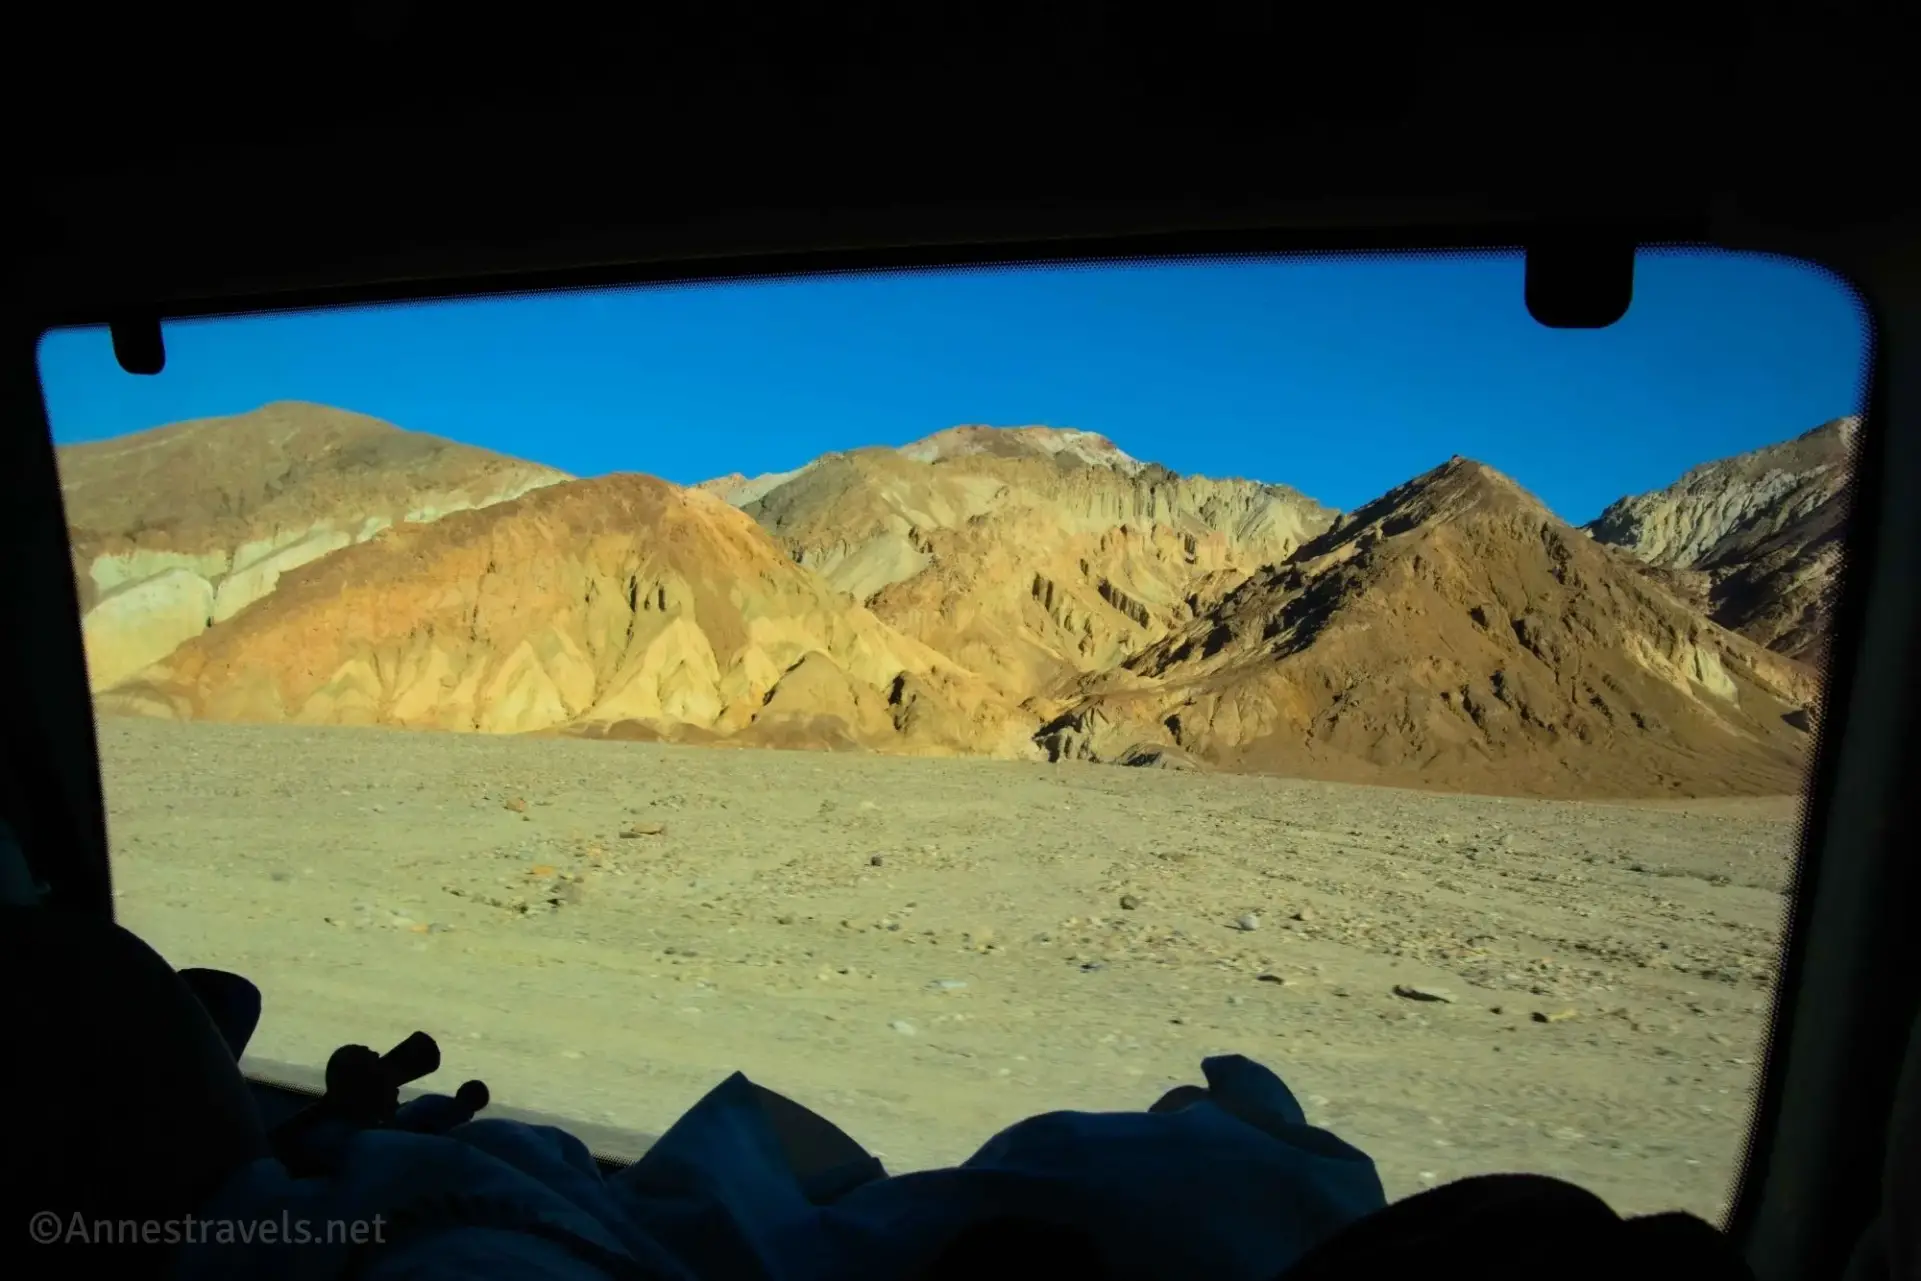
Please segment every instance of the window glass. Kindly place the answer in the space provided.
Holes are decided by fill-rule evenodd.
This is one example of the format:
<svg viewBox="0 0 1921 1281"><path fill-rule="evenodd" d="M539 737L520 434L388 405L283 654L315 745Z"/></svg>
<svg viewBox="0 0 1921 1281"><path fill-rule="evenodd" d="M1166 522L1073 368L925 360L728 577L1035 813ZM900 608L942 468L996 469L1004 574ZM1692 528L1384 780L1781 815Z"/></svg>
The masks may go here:
<svg viewBox="0 0 1921 1281"><path fill-rule="evenodd" d="M1276 1068L1319 1122L1373 1155L1393 1196L1479 1171L1530 1169L1575 1179L1625 1210L1726 1211L1762 1048L1838 569L1866 337L1854 299L1832 278L1778 259L1645 252L1630 313L1605 331L1547 331L1526 315L1518 256L1231 261L926 273L569 294L170 323L162 375L120 373L104 330L54 331L41 344L98 715L120 919L175 962L244 973L266 996L250 1067L312 1073L340 1043L392 1044L419 1027L442 1042L441 1088L478 1076L499 1101L619 1132L600 1145L627 1157L735 1069L825 1114L899 1171L961 1161L1000 1128L1039 1111L1142 1109L1220 1052Z"/></svg>

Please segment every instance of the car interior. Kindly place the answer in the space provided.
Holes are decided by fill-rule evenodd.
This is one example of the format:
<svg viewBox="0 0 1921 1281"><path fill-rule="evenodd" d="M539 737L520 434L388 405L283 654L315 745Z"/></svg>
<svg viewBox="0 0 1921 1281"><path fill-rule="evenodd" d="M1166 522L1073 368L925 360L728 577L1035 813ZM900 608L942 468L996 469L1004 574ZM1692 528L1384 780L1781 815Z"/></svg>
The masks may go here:
<svg viewBox="0 0 1921 1281"><path fill-rule="evenodd" d="M1529 312L1547 326L1606 326L1628 307L1637 246L1692 245L1796 259L1844 281L1869 319L1872 347L1841 583L1779 973L1728 1232L1762 1281L1884 1277L1921 1264L1913 1233L1921 1214L1921 936L1915 788L1921 770L1921 238L1900 152L1917 82L1885 20L1853 5L1799 26L1725 14L1711 22L1390 31L1300 21L1271 5L1167 17L1180 31L1082 16L1001 26L930 9L913 30L825 19L703 30L642 24L614 38L547 12L510 31L428 5L361 6L335 23L248 32L221 58L190 19L40 36L64 87L11 109L3 461L7 671L26 674L0 726L0 887L5 899L11 1099L33 1115L33 1140L9 1150L10 1205L83 1190L99 1204L186 1204L319 1099L372 1090L375 1113L437 1061L398 1047L372 1076L243 1081L230 1069L260 1012L213 971L179 973L115 922L107 826L67 527L35 346L52 327L107 324L129 374L163 366L162 321L585 286L754 279L967 264L1069 263L1243 253L1524 250ZM53 100L90 101L112 125L90 131L59 115ZM572 1125L496 1099L489 1113ZM278 57L271 84L235 65ZM558 74L584 43L593 71Z"/></svg>

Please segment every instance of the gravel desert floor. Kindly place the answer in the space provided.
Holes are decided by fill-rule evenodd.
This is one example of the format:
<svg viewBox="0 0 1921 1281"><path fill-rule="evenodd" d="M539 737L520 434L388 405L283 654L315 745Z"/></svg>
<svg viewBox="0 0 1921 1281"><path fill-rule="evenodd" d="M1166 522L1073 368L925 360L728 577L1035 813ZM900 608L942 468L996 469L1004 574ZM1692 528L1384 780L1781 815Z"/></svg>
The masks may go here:
<svg viewBox="0 0 1921 1281"><path fill-rule="evenodd" d="M175 964L230 968L260 985L267 1007L251 1051L260 1061L317 1066L342 1042L388 1046L420 1027L443 1044L439 1089L479 1076L502 1102L632 1134L630 1156L734 1069L827 1115L897 1171L961 1161L1002 1126L1043 1111L1143 1109L1216 1053L1243 1053L1279 1071L1317 1122L1371 1153L1392 1196L1472 1173L1527 1169L1575 1179L1628 1213L1681 1207L1718 1221L1739 1165L1797 835L1793 798L1644 805L1532 801L1113 767L676 747L641 743L104 719L100 727L120 919Z"/></svg>

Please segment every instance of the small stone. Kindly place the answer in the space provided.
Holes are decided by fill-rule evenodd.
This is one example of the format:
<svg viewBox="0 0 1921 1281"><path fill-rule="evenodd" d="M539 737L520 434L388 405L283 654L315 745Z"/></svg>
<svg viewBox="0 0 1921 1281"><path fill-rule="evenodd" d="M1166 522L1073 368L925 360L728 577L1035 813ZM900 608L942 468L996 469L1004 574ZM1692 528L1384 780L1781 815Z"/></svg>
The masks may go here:
<svg viewBox="0 0 1921 1281"><path fill-rule="evenodd" d="M1310 908L1302 907L1294 912L1292 918L1296 921L1305 923L1311 922L1315 919L1315 915Z"/></svg>
<svg viewBox="0 0 1921 1281"><path fill-rule="evenodd" d="M1457 1000L1454 994L1443 989L1420 985L1400 984L1393 988L1394 994L1405 999L1428 1002L1453 1003Z"/></svg>
<svg viewBox="0 0 1921 1281"><path fill-rule="evenodd" d="M1260 922L1257 914L1250 912L1242 915L1234 922L1234 928L1243 931L1252 931L1259 928Z"/></svg>
<svg viewBox="0 0 1921 1281"><path fill-rule="evenodd" d="M870 866L880 867L884 865L884 855L877 853L870 856L868 861Z"/></svg>
<svg viewBox="0 0 1921 1281"><path fill-rule="evenodd" d="M784 926L792 924L794 919L792 915L782 914L775 918L776 924Z"/></svg>
<svg viewBox="0 0 1921 1281"><path fill-rule="evenodd" d="M894 1020L889 1025L892 1030L898 1034L910 1036L915 1035L917 1030L913 1024L904 1020Z"/></svg>
<svg viewBox="0 0 1921 1281"><path fill-rule="evenodd" d="M516 813L524 813L527 809L527 803L523 797L515 796L503 802L503 808Z"/></svg>
<svg viewBox="0 0 1921 1281"><path fill-rule="evenodd" d="M952 991L965 989L968 985L965 981L950 979L941 979L931 982L928 986L930 990L943 991Z"/></svg>
<svg viewBox="0 0 1921 1281"><path fill-rule="evenodd" d="M1268 972L1258 975L1256 981L1266 983L1283 986L1287 984L1287 978L1278 974Z"/></svg>
<svg viewBox="0 0 1921 1281"><path fill-rule="evenodd" d="M1138 896L1131 894L1122 894L1119 900L1119 906L1124 910L1135 910L1139 908L1141 901Z"/></svg>
<svg viewBox="0 0 1921 1281"><path fill-rule="evenodd" d="M1551 1012L1534 1011L1531 1016L1533 1022L1546 1024L1557 1023L1574 1019L1577 1015L1577 1011L1573 1009L1564 1009L1559 1011Z"/></svg>
<svg viewBox="0 0 1921 1281"><path fill-rule="evenodd" d="M1106 968L1106 963L1099 961L1090 961L1081 965L1080 969L1084 972L1094 972L1102 970Z"/></svg>
<svg viewBox="0 0 1921 1281"><path fill-rule="evenodd" d="M636 821L628 825L620 831L619 836L623 839L634 839L646 836L655 836L664 834L665 828L664 824L651 821Z"/></svg>

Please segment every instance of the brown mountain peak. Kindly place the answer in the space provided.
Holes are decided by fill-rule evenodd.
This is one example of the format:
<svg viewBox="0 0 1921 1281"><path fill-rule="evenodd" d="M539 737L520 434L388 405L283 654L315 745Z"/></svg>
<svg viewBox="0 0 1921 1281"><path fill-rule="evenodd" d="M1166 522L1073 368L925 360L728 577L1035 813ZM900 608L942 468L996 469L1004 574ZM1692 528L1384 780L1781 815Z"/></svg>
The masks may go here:
<svg viewBox="0 0 1921 1281"><path fill-rule="evenodd" d="M1081 696L1060 702L1054 726L1078 727L1078 734L1042 736L1042 747L1106 760L1146 743L1167 742L1225 768L1541 794L1650 794L1669 789L1767 792L1790 788L1799 773L1804 733L1788 719L1813 689L1811 673L1709 623L1617 554L1574 531L1509 478L1477 461L1456 457L1369 503L1286 561L1252 576L1184 627L1131 657L1122 670L1086 679Z"/></svg>

